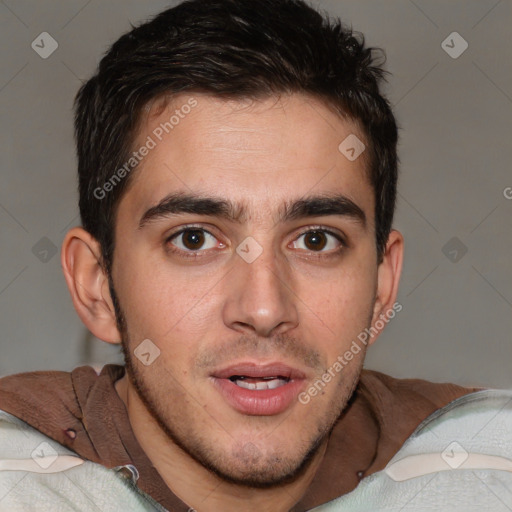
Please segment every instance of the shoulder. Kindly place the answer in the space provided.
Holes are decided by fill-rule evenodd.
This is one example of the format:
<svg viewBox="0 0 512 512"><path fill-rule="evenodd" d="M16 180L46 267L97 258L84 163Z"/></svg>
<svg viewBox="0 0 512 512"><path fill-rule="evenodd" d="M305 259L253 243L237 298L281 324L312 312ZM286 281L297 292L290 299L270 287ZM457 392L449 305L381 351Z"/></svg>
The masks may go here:
<svg viewBox="0 0 512 512"><path fill-rule="evenodd" d="M386 469L388 475L398 480L405 480L416 476L454 469L502 469L512 472L512 391L489 389L469 394L453 401L441 409L435 412L422 422L404 445L400 453L391 460ZM404 464L407 460L416 464Z"/></svg>
<svg viewBox="0 0 512 512"><path fill-rule="evenodd" d="M420 379L403 379L395 378L380 372L366 369L362 371L360 381L360 388L367 394L374 396L377 401L390 402L397 402L418 400L428 402L439 408L460 397L472 392L479 391L481 388L469 387L465 387L450 383L438 383Z"/></svg>
<svg viewBox="0 0 512 512"><path fill-rule="evenodd" d="M0 410L9 413L62 444L66 444L67 440L66 429L82 430L83 409L89 395L96 386L100 378L110 381L123 372L125 367L114 365L108 365L103 368L100 377L92 367L87 366L79 367L70 372L56 371L39 371L16 374L0 378Z"/></svg>
<svg viewBox="0 0 512 512"><path fill-rule="evenodd" d="M370 370L363 370L360 380L355 392L356 398L364 399L369 405L381 425L385 426L391 422L396 429L398 423L402 423L410 435L420 422L435 411L445 406L456 399L479 390L478 388L469 388L449 383L436 383L420 379L397 379L379 372Z"/></svg>
<svg viewBox="0 0 512 512"><path fill-rule="evenodd" d="M419 379L397 379L376 371L363 370L359 383L354 394L354 401L364 405L378 426L378 448L372 465L365 474L370 474L383 469L389 461L401 447L422 421L438 410L457 399L475 391L475 388L468 388L448 383L435 383Z"/></svg>
<svg viewBox="0 0 512 512"><path fill-rule="evenodd" d="M448 512L475 512L483 510L510 510L512 506L512 397L512 391L494 390L481 390L458 398L433 413L420 424L382 471L377 472L364 479L354 491L314 510L318 512L329 512L359 510L371 510L375 512L393 510L411 511L416 510L442 510Z"/></svg>
<svg viewBox="0 0 512 512"><path fill-rule="evenodd" d="M43 512L58 510L91 512L100 510L146 512L165 512L165 509L137 487L136 483L138 476L137 470L131 465L108 469L99 464L82 459L73 452L14 416L0 410L0 509L18 512L28 512L36 509Z"/></svg>

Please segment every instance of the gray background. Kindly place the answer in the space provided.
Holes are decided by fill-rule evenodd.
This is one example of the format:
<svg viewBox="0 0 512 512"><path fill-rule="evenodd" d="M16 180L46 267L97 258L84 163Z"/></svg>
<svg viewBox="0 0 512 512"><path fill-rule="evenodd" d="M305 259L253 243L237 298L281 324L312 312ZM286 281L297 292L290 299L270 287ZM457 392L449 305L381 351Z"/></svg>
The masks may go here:
<svg viewBox="0 0 512 512"><path fill-rule="evenodd" d="M357 1L317 0L312 3L340 17L365 34L368 44L385 48L390 76L387 92L401 128L401 175L396 226L406 237L406 259L399 298L404 310L393 320L369 354L366 366L400 377L415 377L473 385L511 387L512 277L510 258L512 246L512 202L504 193L512 184L511 160L512 90L511 36L512 4L510 0L449 1L443 0ZM58 250L68 227L79 224L77 213L76 168L72 135L72 101L82 80L90 77L104 52L125 30L174 3L166 1L6 0L0 1L0 250L0 375L36 369L70 369L84 363L120 362L119 350L90 337L75 313L61 271ZM58 42L58 50L44 60L30 46L40 33L47 32ZM440 44L453 32L458 32L470 46L457 58L452 58ZM462 47L456 39L445 42L456 51Z"/></svg>

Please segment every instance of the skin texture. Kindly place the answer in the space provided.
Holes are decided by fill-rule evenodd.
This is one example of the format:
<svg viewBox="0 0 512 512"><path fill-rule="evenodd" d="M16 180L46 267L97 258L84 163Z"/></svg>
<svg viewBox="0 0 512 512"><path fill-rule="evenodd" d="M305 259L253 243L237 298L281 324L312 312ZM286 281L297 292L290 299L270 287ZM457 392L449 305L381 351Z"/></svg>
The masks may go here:
<svg viewBox="0 0 512 512"><path fill-rule="evenodd" d="M365 140L355 124L339 117L318 100L298 94L255 101L228 101L196 93L197 106L163 137L142 161L118 207L112 280L126 328L117 322L107 279L99 264L101 252L97 242L81 228L71 229L61 250L63 267L77 312L93 334L111 344L123 341L128 374L116 384L138 441L171 489L195 510L289 510L301 497L322 461L329 433L357 383L365 356L365 347L306 405L295 399L285 411L271 415L243 414L229 405L213 383L212 372L241 361L261 364L280 361L304 373L301 390L308 389L351 345L359 333L376 322L395 302L402 261L403 241L399 232L391 232L382 263L377 264L373 191L367 178L365 153L352 163L337 148L352 133ZM199 194L229 200L246 208L240 222L189 213L154 217L139 227L142 215L171 193ZM278 214L285 203L311 196L323 196L336 193L345 195L365 213L365 224L348 215L315 216L280 222ZM137 148L191 96L181 94L165 107L154 104L141 122ZM134 350L147 338L161 353L148 367L135 357ZM236 251L251 236L263 252L250 264ZM195 238L175 234L190 224L209 233L195 232ZM344 243L329 234L303 234L324 228L342 236Z"/></svg>

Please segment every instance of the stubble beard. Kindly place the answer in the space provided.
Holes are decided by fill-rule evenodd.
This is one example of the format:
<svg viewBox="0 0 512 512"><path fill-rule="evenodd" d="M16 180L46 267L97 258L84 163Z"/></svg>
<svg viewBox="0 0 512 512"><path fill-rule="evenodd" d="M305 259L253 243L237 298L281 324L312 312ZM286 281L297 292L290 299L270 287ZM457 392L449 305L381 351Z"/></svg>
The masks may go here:
<svg viewBox="0 0 512 512"><path fill-rule="evenodd" d="M151 385L138 369L139 365L135 363L130 347L128 326L112 284L111 293L116 314L117 325L122 338L122 347L127 375L140 400L154 420L172 443L178 446L183 452L224 481L240 486L254 488L269 488L287 485L298 479L307 471L319 450L330 434L352 394L359 379L362 363L349 383L340 380L337 391L320 417L316 420L316 427L306 440L302 441L300 451L290 455L277 453L263 456L252 443L248 443L250 449L243 447L232 453L232 457L236 457L238 469L231 467L225 450L215 451L212 441L199 434L194 427L193 417L183 419L172 414L170 410L170 403L160 398L156 390L158 386ZM181 423L186 428L178 428Z"/></svg>

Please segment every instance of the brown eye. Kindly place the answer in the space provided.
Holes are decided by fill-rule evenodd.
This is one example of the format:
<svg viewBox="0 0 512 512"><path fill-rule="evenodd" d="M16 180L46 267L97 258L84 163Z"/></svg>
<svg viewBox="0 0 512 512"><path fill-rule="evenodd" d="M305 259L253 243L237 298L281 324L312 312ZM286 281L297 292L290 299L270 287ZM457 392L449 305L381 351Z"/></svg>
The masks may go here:
<svg viewBox="0 0 512 512"><path fill-rule="evenodd" d="M171 244L183 252L204 252L209 249L212 249L219 246L219 243L215 236L204 229L200 228L187 228L175 233L166 241Z"/></svg>
<svg viewBox="0 0 512 512"><path fill-rule="evenodd" d="M327 244L327 238L324 232L317 231L312 231L305 234L304 242L307 248L313 251L318 251L324 249Z"/></svg>
<svg viewBox="0 0 512 512"><path fill-rule="evenodd" d="M187 249L194 250L200 249L204 243L205 239L204 233L200 230L188 230L183 233L183 239L182 237L183 244Z"/></svg>
<svg viewBox="0 0 512 512"><path fill-rule="evenodd" d="M301 234L293 243L294 248L311 252L326 253L331 253L346 246L341 236L333 232L323 229L312 229Z"/></svg>

